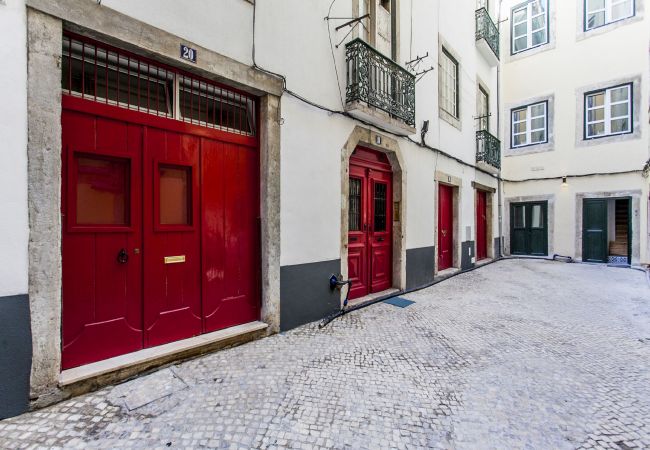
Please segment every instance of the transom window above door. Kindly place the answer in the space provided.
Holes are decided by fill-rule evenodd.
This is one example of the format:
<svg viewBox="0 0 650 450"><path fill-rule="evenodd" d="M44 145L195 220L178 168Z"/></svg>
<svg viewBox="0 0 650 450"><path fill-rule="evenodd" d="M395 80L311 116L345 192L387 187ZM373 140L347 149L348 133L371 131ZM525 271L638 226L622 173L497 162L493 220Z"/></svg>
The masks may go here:
<svg viewBox="0 0 650 450"><path fill-rule="evenodd" d="M631 17L635 15L635 0L585 0L585 30L587 31L596 28Z"/></svg>
<svg viewBox="0 0 650 450"><path fill-rule="evenodd" d="M546 101L544 101L512 110L511 122L512 138L511 143L511 148L515 148L545 143L548 142L548 125L547 114L548 106Z"/></svg>
<svg viewBox="0 0 650 450"><path fill-rule="evenodd" d="M618 86L592 92L585 94L585 139L591 139L614 135L630 133L633 131L632 120L632 84L625 84L627 85Z"/></svg>
<svg viewBox="0 0 650 450"><path fill-rule="evenodd" d="M512 9L511 33L512 41L512 54L514 54L549 43L548 42L548 15L547 0L531 0Z"/></svg>

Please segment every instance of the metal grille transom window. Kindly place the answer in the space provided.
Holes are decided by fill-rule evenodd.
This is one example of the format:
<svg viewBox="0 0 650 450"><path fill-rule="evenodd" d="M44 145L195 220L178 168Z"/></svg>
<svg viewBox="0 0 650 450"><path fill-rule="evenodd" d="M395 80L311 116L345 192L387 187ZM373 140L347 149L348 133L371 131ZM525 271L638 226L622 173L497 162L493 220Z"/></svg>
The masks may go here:
<svg viewBox="0 0 650 450"><path fill-rule="evenodd" d="M512 143L511 148L521 147L545 143L548 141L547 136L547 102L541 102L512 110Z"/></svg>
<svg viewBox="0 0 650 450"><path fill-rule="evenodd" d="M632 84L626 84L626 85L614 87L586 94L585 99L585 138L589 139L632 132Z"/></svg>
<svg viewBox="0 0 650 450"><path fill-rule="evenodd" d="M163 65L152 63L143 58L104 45L64 34L62 56L62 93L98 102L207 127L247 136L255 136L256 98L240 92Z"/></svg>
<svg viewBox="0 0 650 450"><path fill-rule="evenodd" d="M455 118L459 117L458 95L459 67L458 63L443 47L440 58L440 70L439 74L440 92L440 107Z"/></svg>
<svg viewBox="0 0 650 450"><path fill-rule="evenodd" d="M596 28L621 20L635 16L635 4L634 0L585 0L585 30L590 30Z"/></svg>
<svg viewBox="0 0 650 450"><path fill-rule="evenodd" d="M532 0L524 5L516 7L512 9L512 26L511 30L512 40L512 52L513 54L546 44L548 43L548 13L546 0Z"/></svg>

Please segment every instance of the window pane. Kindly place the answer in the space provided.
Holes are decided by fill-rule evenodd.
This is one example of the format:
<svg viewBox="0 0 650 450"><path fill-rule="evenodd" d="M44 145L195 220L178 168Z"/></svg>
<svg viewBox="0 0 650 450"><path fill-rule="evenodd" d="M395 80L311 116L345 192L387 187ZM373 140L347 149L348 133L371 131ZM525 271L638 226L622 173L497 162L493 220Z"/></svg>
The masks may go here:
<svg viewBox="0 0 650 450"><path fill-rule="evenodd" d="M617 88L611 90L610 93L611 97L611 101L614 102L625 101L629 99L629 89L628 85L623 87Z"/></svg>
<svg viewBox="0 0 650 450"><path fill-rule="evenodd" d="M532 105L530 108L532 117L539 116L544 116L545 114L545 104L535 104L537 105Z"/></svg>
<svg viewBox="0 0 650 450"><path fill-rule="evenodd" d="M77 188L76 196L77 202L76 221L78 225L128 225L129 184L130 164L128 160L75 155L77 166Z"/></svg>
<svg viewBox="0 0 650 450"><path fill-rule="evenodd" d="M532 16L535 16L539 14L542 14L545 10L544 2L542 1L536 1L531 4L531 12Z"/></svg>
<svg viewBox="0 0 650 450"><path fill-rule="evenodd" d="M605 24L605 12L603 11L601 12L596 13L592 14L589 14L588 18L587 27L589 29L601 26Z"/></svg>
<svg viewBox="0 0 650 450"><path fill-rule="evenodd" d="M513 13L513 22L516 24L526 20L527 16L527 8L523 8L518 10Z"/></svg>
<svg viewBox="0 0 650 450"><path fill-rule="evenodd" d="M545 130L538 130L540 131L535 131L531 133L531 143L540 143L545 141Z"/></svg>
<svg viewBox="0 0 650 450"><path fill-rule="evenodd" d="M605 120L604 119L604 112L605 112L604 108L597 108L599 109L589 110L588 113L588 122L592 122Z"/></svg>
<svg viewBox="0 0 650 450"><path fill-rule="evenodd" d="M361 180L356 178L350 178L349 183L350 188L349 197L349 231L361 231Z"/></svg>
<svg viewBox="0 0 650 450"><path fill-rule="evenodd" d="M623 103L619 104L613 105L611 107L611 117L613 118L627 116L628 114L628 103Z"/></svg>
<svg viewBox="0 0 650 450"><path fill-rule="evenodd" d="M525 36L527 29L527 23L525 22L520 24L519 24L514 27L514 36L516 37Z"/></svg>
<svg viewBox="0 0 650 450"><path fill-rule="evenodd" d="M539 30L545 28L546 17L545 15L541 15L532 19L532 30Z"/></svg>
<svg viewBox="0 0 650 450"><path fill-rule="evenodd" d="M598 106L603 106L604 104L604 96L605 98L604 92L600 92L602 93L593 94L588 96L587 101L588 107L590 108Z"/></svg>
<svg viewBox="0 0 650 450"><path fill-rule="evenodd" d="M518 146L525 145L526 143L526 136L525 134L521 134L519 135L515 135L513 141L513 146Z"/></svg>
<svg viewBox="0 0 650 450"><path fill-rule="evenodd" d="M588 125L588 136L591 137L598 136L604 134L605 130L605 124L603 123L598 123L596 124Z"/></svg>
<svg viewBox="0 0 650 450"><path fill-rule="evenodd" d="M525 208L524 206L516 205L518 206L514 206L514 227L517 228L525 228L526 225L525 220Z"/></svg>
<svg viewBox="0 0 650 450"><path fill-rule="evenodd" d="M162 165L159 168L159 191L160 213L160 225L191 225L191 168L187 167L168 166Z"/></svg>
<svg viewBox="0 0 650 450"><path fill-rule="evenodd" d="M387 184L376 183L374 187L374 231L379 232L386 231L386 206Z"/></svg>
<svg viewBox="0 0 650 450"><path fill-rule="evenodd" d="M628 1L621 3L617 5L613 5L612 8L611 20L614 21L622 19L631 16L633 12L632 9L632 1L628 0Z"/></svg>
<svg viewBox="0 0 650 450"><path fill-rule="evenodd" d="M521 109L523 110L518 110L513 112L513 120L518 122L521 121L525 121L527 113L527 110L525 109Z"/></svg>
<svg viewBox="0 0 650 450"><path fill-rule="evenodd" d="M516 39L514 43L514 50L515 52L523 50L527 48L527 39L524 35L524 37Z"/></svg>
<svg viewBox="0 0 650 450"><path fill-rule="evenodd" d="M622 133L630 131L629 128L629 121L626 117L625 119L620 119L612 120L611 125L611 132L614 133Z"/></svg>
<svg viewBox="0 0 650 450"><path fill-rule="evenodd" d="M531 130L535 130L544 129L545 127L545 119L546 118L542 117L540 118L532 119L531 122Z"/></svg>
<svg viewBox="0 0 650 450"><path fill-rule="evenodd" d="M513 126L513 133L518 134L527 132L526 131L526 122L522 122L518 123L515 123Z"/></svg>
<svg viewBox="0 0 650 450"><path fill-rule="evenodd" d="M587 11L590 12L601 9L604 9L605 5L605 0L587 0Z"/></svg>
<svg viewBox="0 0 650 450"><path fill-rule="evenodd" d="M531 227L534 228L543 228L543 221L542 206L540 205L533 205L532 208Z"/></svg>
<svg viewBox="0 0 650 450"><path fill-rule="evenodd" d="M533 33L532 38L532 46L535 46L540 45L546 42L546 31L544 28L543 30Z"/></svg>

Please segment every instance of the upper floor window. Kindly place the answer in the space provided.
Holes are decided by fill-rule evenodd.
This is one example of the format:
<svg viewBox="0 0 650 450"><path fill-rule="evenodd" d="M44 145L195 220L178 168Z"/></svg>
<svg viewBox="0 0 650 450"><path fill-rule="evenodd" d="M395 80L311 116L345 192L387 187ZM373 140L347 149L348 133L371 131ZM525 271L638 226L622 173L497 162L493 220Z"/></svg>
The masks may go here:
<svg viewBox="0 0 650 450"><path fill-rule="evenodd" d="M585 30L589 30L603 26L635 15L635 4L634 0L585 0Z"/></svg>
<svg viewBox="0 0 650 450"><path fill-rule="evenodd" d="M512 110L512 142L511 147L514 148L544 143L548 142L547 119L547 102L545 101Z"/></svg>
<svg viewBox="0 0 650 450"><path fill-rule="evenodd" d="M483 87L479 85L478 89L477 104L477 109L478 131L489 131L490 108L489 107L489 95Z"/></svg>
<svg viewBox="0 0 650 450"><path fill-rule="evenodd" d="M591 92L585 94L585 138L590 139L621 134L632 133L632 84L628 84Z"/></svg>
<svg viewBox="0 0 650 450"><path fill-rule="evenodd" d="M459 67L458 63L450 54L447 50L443 48L440 57L440 69L439 73L440 93L440 107L446 112L456 118L459 118Z"/></svg>
<svg viewBox="0 0 650 450"><path fill-rule="evenodd" d="M517 6L512 9L512 26L511 30L512 42L512 53L515 54L548 43L548 12L546 0L530 0L524 4Z"/></svg>

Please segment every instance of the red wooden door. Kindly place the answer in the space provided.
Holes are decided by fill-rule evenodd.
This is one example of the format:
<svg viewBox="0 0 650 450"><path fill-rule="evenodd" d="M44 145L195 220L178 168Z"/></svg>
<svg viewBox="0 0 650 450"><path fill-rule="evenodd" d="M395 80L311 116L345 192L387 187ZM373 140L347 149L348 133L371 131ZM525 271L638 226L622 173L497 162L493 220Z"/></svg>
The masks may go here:
<svg viewBox="0 0 650 450"><path fill-rule="evenodd" d="M65 110L62 114L63 173L62 200L63 234L62 239L63 287L62 368L66 369L142 349L142 311L141 306L142 282L141 185L138 181L141 170L142 127L71 112Z"/></svg>
<svg viewBox="0 0 650 450"><path fill-rule="evenodd" d="M487 195L486 191L476 190L476 221L477 219L476 228L476 252L477 260L487 259Z"/></svg>
<svg viewBox="0 0 650 450"><path fill-rule="evenodd" d="M350 160L348 250L348 276L353 282L350 299L358 298L370 293L379 292L388 289L392 286L392 211L390 207L392 203L392 175L390 165L384 154L364 149L357 149Z"/></svg>
<svg viewBox="0 0 650 450"><path fill-rule="evenodd" d="M453 266L453 188L447 185L439 184L439 197L438 226L438 270L444 270Z"/></svg>
<svg viewBox="0 0 650 450"><path fill-rule="evenodd" d="M201 270L199 202L199 162L200 140L196 137L147 127L145 134L144 178L144 215L147 219L144 225L144 313L145 347L155 346L200 334L202 330L201 291Z"/></svg>
<svg viewBox="0 0 650 450"><path fill-rule="evenodd" d="M202 174L203 228L203 312L205 333L259 319L260 304L259 285L260 210L259 205L259 155L257 149L203 138L201 160Z"/></svg>

